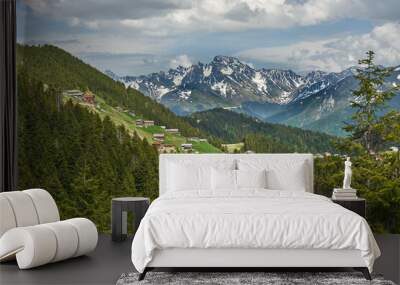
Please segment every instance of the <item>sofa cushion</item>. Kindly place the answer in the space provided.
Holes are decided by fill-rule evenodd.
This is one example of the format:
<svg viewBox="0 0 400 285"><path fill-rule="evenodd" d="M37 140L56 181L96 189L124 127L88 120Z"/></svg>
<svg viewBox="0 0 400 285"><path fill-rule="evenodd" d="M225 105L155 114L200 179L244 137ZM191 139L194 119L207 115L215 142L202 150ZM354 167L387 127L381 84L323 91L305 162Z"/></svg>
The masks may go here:
<svg viewBox="0 0 400 285"><path fill-rule="evenodd" d="M88 219L84 218L71 218L62 222L68 223L72 225L76 231L78 235L78 247L74 255L74 257L86 254L92 251L96 248L98 240L98 234L97 229L94 223Z"/></svg>
<svg viewBox="0 0 400 285"><path fill-rule="evenodd" d="M11 229L16 227L17 226L16 221L13 210L10 203L6 197L0 194L0 237L6 232Z"/></svg>
<svg viewBox="0 0 400 285"><path fill-rule="evenodd" d="M79 239L78 232L73 228L72 228L71 224L64 221L59 222L55 222L51 223L43 224L44 227L50 228L52 232L55 236L57 241L57 249L55 254L51 262L55 262L73 257L76 253L78 249Z"/></svg>
<svg viewBox="0 0 400 285"><path fill-rule="evenodd" d="M53 198L50 193L45 190L41 189L30 189L22 191L22 192L30 196L34 204L39 221L38 220L39 224L55 222L60 220L60 218L57 206Z"/></svg>
<svg viewBox="0 0 400 285"><path fill-rule="evenodd" d="M10 204L13 211L15 218L17 228L18 227L30 226L39 224L39 221L36 209L32 200L29 195L21 191L12 191L8 192L4 192L0 194L7 199Z"/></svg>

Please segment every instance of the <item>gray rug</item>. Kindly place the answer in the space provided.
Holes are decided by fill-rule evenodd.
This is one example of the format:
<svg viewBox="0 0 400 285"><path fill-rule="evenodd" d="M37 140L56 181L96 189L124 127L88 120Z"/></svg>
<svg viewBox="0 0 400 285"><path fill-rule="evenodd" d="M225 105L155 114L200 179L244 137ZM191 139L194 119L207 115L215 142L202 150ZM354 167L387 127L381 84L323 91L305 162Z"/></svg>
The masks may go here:
<svg viewBox="0 0 400 285"><path fill-rule="evenodd" d="M237 285L255 284L280 285L315 284L342 285L356 285L360 284L377 285L395 285L395 283L384 279L380 276L374 276L372 281L366 280L360 272L317 272L319 273L306 272L226 272L148 272L144 280L138 282L138 273L133 273L123 274L117 282L117 285L132 285L141 284L139 285L154 284L160 285L167 284L178 285L190 284Z"/></svg>

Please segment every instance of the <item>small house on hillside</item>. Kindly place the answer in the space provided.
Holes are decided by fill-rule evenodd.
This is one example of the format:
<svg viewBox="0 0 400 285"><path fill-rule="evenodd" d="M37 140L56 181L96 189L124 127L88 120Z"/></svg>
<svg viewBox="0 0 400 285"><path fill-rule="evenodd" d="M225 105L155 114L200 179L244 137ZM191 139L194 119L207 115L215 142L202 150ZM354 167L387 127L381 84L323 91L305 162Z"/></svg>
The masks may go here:
<svg viewBox="0 0 400 285"><path fill-rule="evenodd" d="M153 120L144 120L143 122L143 126L146 127L154 126L155 125Z"/></svg>
<svg viewBox="0 0 400 285"><path fill-rule="evenodd" d="M164 130L168 133L174 134L178 134L179 133L179 129L175 128L172 128Z"/></svg>
<svg viewBox="0 0 400 285"><path fill-rule="evenodd" d="M191 150L193 146L191 143L184 143L180 145L182 146L181 147L185 150Z"/></svg>
<svg viewBox="0 0 400 285"><path fill-rule="evenodd" d="M89 90L88 90L84 92L83 97L83 101L86 103L93 105L95 104L95 97L94 93Z"/></svg>
<svg viewBox="0 0 400 285"><path fill-rule="evenodd" d="M79 90L64 90L62 93L63 96L74 97L79 97L79 98L83 96L83 92Z"/></svg>
<svg viewBox="0 0 400 285"><path fill-rule="evenodd" d="M164 141L165 137L166 136L162 133L157 133L153 134L153 139L159 141Z"/></svg>
<svg viewBox="0 0 400 285"><path fill-rule="evenodd" d="M139 127L146 127L153 126L155 125L153 120L149 120L137 119L136 122L136 126Z"/></svg>
<svg viewBox="0 0 400 285"><path fill-rule="evenodd" d="M141 119L138 119L134 122L136 123L136 127L140 127L139 128L143 127L144 123L145 122Z"/></svg>

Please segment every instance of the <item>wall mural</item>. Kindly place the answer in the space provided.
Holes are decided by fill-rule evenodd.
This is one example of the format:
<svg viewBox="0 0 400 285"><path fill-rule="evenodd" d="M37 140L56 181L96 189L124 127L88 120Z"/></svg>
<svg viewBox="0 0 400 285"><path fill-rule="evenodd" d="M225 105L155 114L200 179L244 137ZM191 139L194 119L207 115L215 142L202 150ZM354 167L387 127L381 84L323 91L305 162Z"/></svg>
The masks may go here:
<svg viewBox="0 0 400 285"><path fill-rule="evenodd" d="M346 156L352 156L352 185L368 202L367 219L375 232L400 233L400 94L400 41L400 23L390 15L392 7L376 16L374 4L364 7L357 1L351 5L313 5L312 1L287 1L283 4L248 1L94 1L22 0L17 2L18 14L18 38L17 57L19 104L18 128L19 188L41 187L50 191L57 201L63 218L85 216L96 222L100 231L110 231L110 201L113 196L145 196L155 199L158 194L158 153L203 153L242 152L271 153L312 152L315 157L315 193L331 196L333 189L343 184L343 167Z"/></svg>

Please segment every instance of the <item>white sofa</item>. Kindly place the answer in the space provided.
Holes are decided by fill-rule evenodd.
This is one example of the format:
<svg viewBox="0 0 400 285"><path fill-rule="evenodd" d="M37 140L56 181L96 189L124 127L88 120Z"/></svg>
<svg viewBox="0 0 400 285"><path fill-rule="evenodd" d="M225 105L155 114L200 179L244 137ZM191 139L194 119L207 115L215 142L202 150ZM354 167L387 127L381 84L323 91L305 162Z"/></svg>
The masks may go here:
<svg viewBox="0 0 400 285"><path fill-rule="evenodd" d="M77 218L61 221L56 203L52 197L46 190L40 189L31 189L23 191L17 191L0 193L0 262L16 259L20 269L27 269L62 260L86 254L94 250L97 244L98 238L98 234L96 226L90 220L83 218Z"/></svg>

